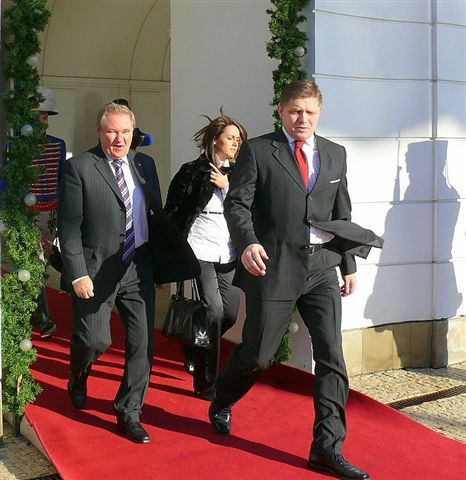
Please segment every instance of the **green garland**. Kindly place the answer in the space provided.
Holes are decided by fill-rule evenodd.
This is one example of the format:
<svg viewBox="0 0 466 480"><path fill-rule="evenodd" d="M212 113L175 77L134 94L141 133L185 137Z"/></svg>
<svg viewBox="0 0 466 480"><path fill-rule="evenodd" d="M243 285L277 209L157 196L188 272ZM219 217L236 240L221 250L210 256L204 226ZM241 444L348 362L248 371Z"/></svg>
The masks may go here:
<svg viewBox="0 0 466 480"><path fill-rule="evenodd" d="M283 87L296 80L307 78L306 72L302 67L301 58L307 51L306 45L308 41L307 35L299 29L298 25L307 19L301 12L309 4L309 0L270 0L276 6L275 10L268 9L267 13L272 16L269 22L269 28L272 35L271 39L266 45L268 57L279 60L279 66L274 70L272 75L274 82L274 96L271 105L277 107ZM287 333L283 338L272 363L279 363L290 359L292 352L291 341ZM274 124L276 129L282 127L278 112L274 110Z"/></svg>
<svg viewBox="0 0 466 480"><path fill-rule="evenodd" d="M39 258L41 253L40 232L34 224L34 214L24 202L31 183L36 182L40 171L32 166L32 161L39 157L46 142L44 125L40 121L37 109L43 98L38 92L39 76L34 61L40 50L38 33L46 28L50 13L46 6L47 0L13 0L12 6L4 12L4 45L6 53L4 63L5 78L10 82L10 88L4 99L5 116L13 134L8 136L8 151L5 163L1 166L1 176L6 182L6 190L1 197L1 215L5 230L2 234L5 241L8 255L13 267L11 273L5 273L2 278L2 328L3 408L17 416L23 415L26 405L33 402L41 389L32 377L29 367L36 359L36 352L27 342L31 337L30 317L37 305L36 300L44 283L45 265ZM20 132L25 125L32 126L32 134L26 136ZM30 280L18 274L20 270L30 272Z"/></svg>
<svg viewBox="0 0 466 480"><path fill-rule="evenodd" d="M268 9L267 12L271 17L269 24L269 28L272 35L271 39L266 45L267 52L269 57L279 60L279 65L273 72L272 76L274 81L274 96L271 105L278 106L280 96L284 86L296 80L303 79L307 77L306 71L302 68L301 62L301 58L307 51L306 45L308 41L307 34L299 29L298 25L306 20L306 16L301 14L302 10L309 4L309 0L270 0L276 6L276 10ZM277 110L274 111L275 127L278 129L281 125Z"/></svg>

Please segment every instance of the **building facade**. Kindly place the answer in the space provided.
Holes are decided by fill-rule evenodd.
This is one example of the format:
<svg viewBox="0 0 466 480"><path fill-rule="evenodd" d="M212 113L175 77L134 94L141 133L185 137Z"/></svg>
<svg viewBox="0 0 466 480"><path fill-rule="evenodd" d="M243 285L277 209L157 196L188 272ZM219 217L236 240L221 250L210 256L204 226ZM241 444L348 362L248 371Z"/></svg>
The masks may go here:
<svg viewBox="0 0 466 480"><path fill-rule="evenodd" d="M439 366L466 360L466 2L445 0L368 1L336 0L314 0L307 10L308 53L303 59L303 65L320 86L325 98L319 133L345 146L348 154L348 177L355 221L384 237L386 246L359 263L359 282L356 294L344 300L343 328L346 359L351 374L408 366ZM251 137L273 129L271 100L273 95L272 72L276 65L266 54L265 45L269 38L267 9L274 7L269 1L205 0L121 0L110 5L107 0L49 0L52 17L41 37L42 51L38 68L43 84L54 89L61 115L50 118L49 132L66 140L70 155L88 148L96 142L95 115L102 104L115 98L128 98L141 130L153 134L155 143L143 149L155 157L164 192L181 164L196 158L197 150L191 136L203 125L202 113L214 117L223 104L225 112L245 124ZM308 334L297 317L300 330L291 336L294 351L290 364L311 370ZM159 295L158 313L162 319L168 295ZM239 342L242 317L228 337ZM3 10L10 2L1 0Z"/></svg>

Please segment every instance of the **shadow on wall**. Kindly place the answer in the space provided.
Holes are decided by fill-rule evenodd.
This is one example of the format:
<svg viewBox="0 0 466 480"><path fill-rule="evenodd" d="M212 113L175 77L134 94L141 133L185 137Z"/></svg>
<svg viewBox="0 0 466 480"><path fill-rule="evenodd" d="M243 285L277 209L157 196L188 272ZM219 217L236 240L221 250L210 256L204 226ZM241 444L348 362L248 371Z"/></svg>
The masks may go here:
<svg viewBox="0 0 466 480"><path fill-rule="evenodd" d="M442 231L437 233L437 223L432 221L435 205L428 209L422 209L425 197L422 193L427 186L422 184L426 177L425 169L432 165L440 174L437 185L437 191L445 192L449 200L459 199L459 193L448 183L445 173L448 141L426 141L408 144L405 163L409 183L401 199L401 184L400 173L403 167L398 163L393 193L393 204L386 216L384 234L385 243L379 260L383 268L379 268L374 283L372 292L367 301L363 316L382 326L375 328L378 332L391 331L400 367L437 367L448 364L447 331L446 321L439 328L430 320L441 320L435 318L436 307L433 299L440 297L434 289L441 289L441 297L452 299L448 307L448 317L454 317L462 301L462 295L458 290L453 263L449 262L452 257L452 245L455 227L458 218L460 203L451 202L447 218L442 218ZM431 285L437 274L435 268L440 263L448 269L441 278L446 279L441 285ZM434 242L434 238L441 239L442 248L439 259L438 248L432 259L432 248L428 254L423 248ZM404 306L409 295L413 297L406 302L412 306L413 318L406 319L412 323L398 324L399 319L405 318ZM437 151L436 165L429 161L434 147ZM426 231L425 221L433 222L431 228ZM438 209L438 214L446 215L445 210ZM423 230L431 238L423 238Z"/></svg>

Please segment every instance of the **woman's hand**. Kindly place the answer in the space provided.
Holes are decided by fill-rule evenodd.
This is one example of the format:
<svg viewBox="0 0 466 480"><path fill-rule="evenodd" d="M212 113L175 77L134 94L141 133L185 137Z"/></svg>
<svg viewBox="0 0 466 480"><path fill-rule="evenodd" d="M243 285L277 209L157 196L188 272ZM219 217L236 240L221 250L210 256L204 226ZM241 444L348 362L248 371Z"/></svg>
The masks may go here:
<svg viewBox="0 0 466 480"><path fill-rule="evenodd" d="M229 184L228 178L227 175L222 174L218 168L212 163L209 164L212 168L212 170L210 176L210 182L214 184L216 187L221 189L226 188Z"/></svg>

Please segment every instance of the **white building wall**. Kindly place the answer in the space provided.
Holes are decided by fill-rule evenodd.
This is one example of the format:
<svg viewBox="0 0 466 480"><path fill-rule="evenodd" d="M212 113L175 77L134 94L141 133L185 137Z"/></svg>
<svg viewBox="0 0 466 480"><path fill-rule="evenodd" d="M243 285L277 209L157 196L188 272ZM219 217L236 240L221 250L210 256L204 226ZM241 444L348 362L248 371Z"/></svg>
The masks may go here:
<svg viewBox="0 0 466 480"><path fill-rule="evenodd" d="M245 125L251 137L273 130L272 109L269 105L273 96L273 84L271 74L275 66L267 56L265 45L269 38L267 9L272 5L266 0L247 2L233 0L209 1L171 0L171 144L172 176L181 164L196 159L199 152L192 138L194 133L207 123L201 115L218 116L220 106L224 105L224 111Z"/></svg>
<svg viewBox="0 0 466 480"><path fill-rule="evenodd" d="M385 1L315 0L308 10L309 55L302 60L310 76L314 76L324 93L324 108L319 133L345 145L348 153L348 177L355 221L383 236L386 242L383 251L373 250L368 259L359 261L358 293L344 300L343 330L347 330L391 323L449 317L466 313L466 253L465 174L464 149L466 142L466 83L464 45L466 26L465 2L406 0L402 2ZM182 163L195 158L197 150L191 137L205 123L200 114L216 115L221 104L227 113L244 122L252 137L272 129L270 102L273 88L271 74L276 64L266 57L265 44L270 38L268 27L270 2L205 1L199 2L171 0L171 166L173 175ZM293 352L292 364L309 369L309 339L301 322L299 334L292 336ZM242 305L238 324L227 335L239 342L244 311Z"/></svg>
<svg viewBox="0 0 466 480"><path fill-rule="evenodd" d="M343 328L347 330L389 323L466 315L466 2L462 0L372 0L314 0L308 11L309 53L303 60L310 76L314 75L324 93L325 103L319 133L346 146L348 154L348 174L354 220L384 236L386 242L383 251L374 250L366 261L359 261L359 284L356 294L344 300ZM180 165L198 155L191 135L204 124L201 114L216 115L220 106L246 125L251 137L272 130L272 72L276 64L267 57L265 46L270 37L266 10L272 6L269 0L240 1L236 0L138 0L120 0L110 12L106 0L92 1L84 9L82 0L48 1L53 13L49 27L43 36L40 74L45 84L55 89L62 113L51 119L51 132L65 138L72 152L89 147L95 139L94 122L96 110L105 101L120 96L130 97L143 129L155 134L156 142L150 151L157 159L164 190ZM309 340L302 327L299 334L293 336L293 364L309 368ZM100 26L102 43L81 38L94 22ZM244 310L242 306L239 321L229 337L239 341ZM0 0L2 8L11 2Z"/></svg>
<svg viewBox="0 0 466 480"><path fill-rule="evenodd" d="M315 0L309 12L309 30L314 56L307 69L323 90L325 102L319 133L345 145L348 155L348 180L353 203L353 217L356 222L373 230L385 238L383 251L372 251L368 259L359 261L358 293L344 300L343 330L390 323L443 318L466 313L466 177L465 173L466 133L466 2L438 1L369 2Z"/></svg>

